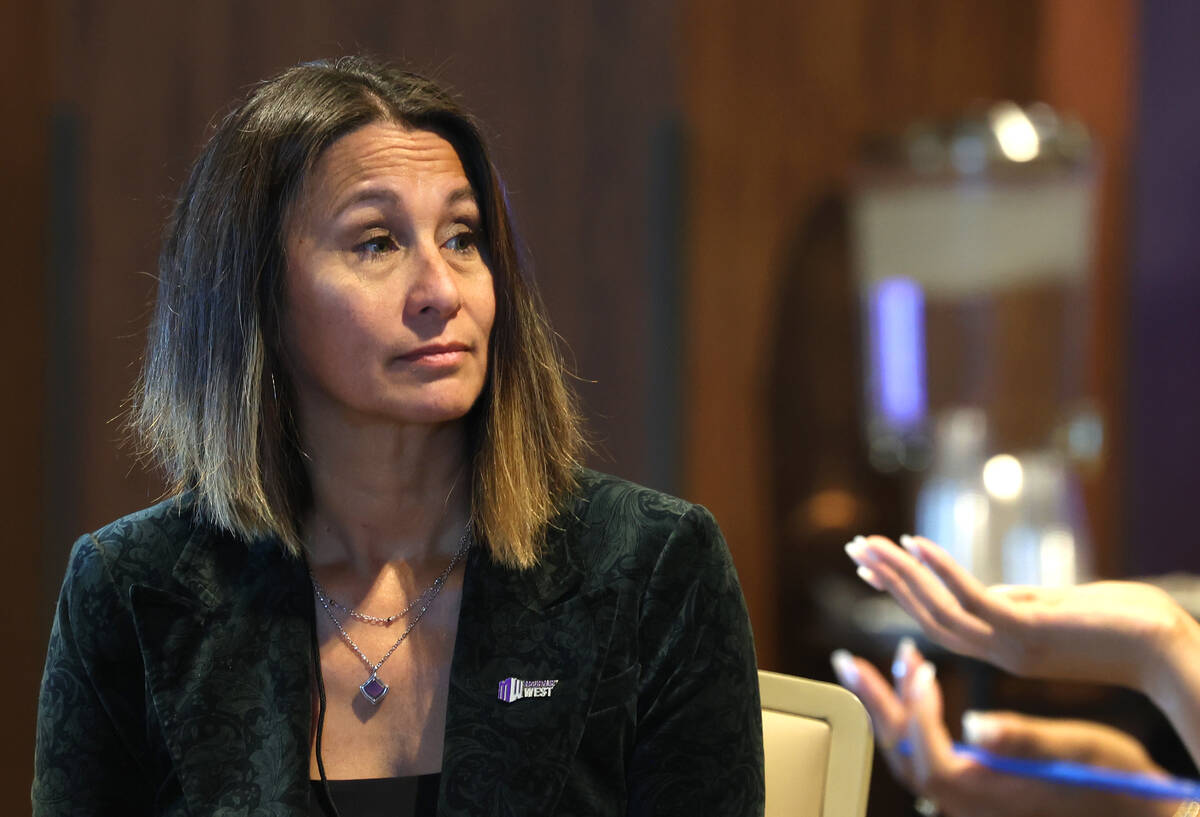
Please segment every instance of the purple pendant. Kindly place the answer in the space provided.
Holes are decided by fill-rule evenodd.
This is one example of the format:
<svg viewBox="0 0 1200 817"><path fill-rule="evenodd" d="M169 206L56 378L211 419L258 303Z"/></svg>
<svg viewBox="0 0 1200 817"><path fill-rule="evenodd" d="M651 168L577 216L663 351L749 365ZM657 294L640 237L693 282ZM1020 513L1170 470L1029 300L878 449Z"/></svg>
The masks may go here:
<svg viewBox="0 0 1200 817"><path fill-rule="evenodd" d="M389 686L385 684L373 674L370 678L359 687L362 694L371 704L376 705L382 700L389 690Z"/></svg>

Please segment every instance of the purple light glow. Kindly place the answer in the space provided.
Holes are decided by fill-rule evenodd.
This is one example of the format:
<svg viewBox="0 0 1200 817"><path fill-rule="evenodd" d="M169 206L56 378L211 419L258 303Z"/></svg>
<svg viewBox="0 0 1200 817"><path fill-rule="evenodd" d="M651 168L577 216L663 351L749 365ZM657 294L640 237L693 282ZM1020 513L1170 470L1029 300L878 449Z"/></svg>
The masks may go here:
<svg viewBox="0 0 1200 817"><path fill-rule="evenodd" d="M923 326L923 293L915 281L903 277L880 280L872 289L869 311L870 358L876 386L874 410L891 428L909 430L923 421L927 410L925 371L925 344Z"/></svg>

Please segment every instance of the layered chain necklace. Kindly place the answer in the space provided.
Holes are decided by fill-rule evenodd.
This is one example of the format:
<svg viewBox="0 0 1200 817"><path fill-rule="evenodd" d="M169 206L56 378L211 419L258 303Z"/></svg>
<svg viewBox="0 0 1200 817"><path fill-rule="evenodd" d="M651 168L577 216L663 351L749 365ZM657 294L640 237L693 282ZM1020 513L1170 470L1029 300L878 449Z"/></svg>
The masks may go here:
<svg viewBox="0 0 1200 817"><path fill-rule="evenodd" d="M331 598L311 571L310 577L316 598L339 633L341 638L363 663L369 674L367 680L358 687L363 695L372 705L378 705L389 690L389 686L378 678L378 671L407 638L443 589L447 579L472 546L471 526L469 522L460 540L458 549L446 567L433 583L403 609L390 616L384 617L368 615ZM334 611L334 607L362 623L386 627L416 611L396 641L378 662L372 663L346 630Z"/></svg>

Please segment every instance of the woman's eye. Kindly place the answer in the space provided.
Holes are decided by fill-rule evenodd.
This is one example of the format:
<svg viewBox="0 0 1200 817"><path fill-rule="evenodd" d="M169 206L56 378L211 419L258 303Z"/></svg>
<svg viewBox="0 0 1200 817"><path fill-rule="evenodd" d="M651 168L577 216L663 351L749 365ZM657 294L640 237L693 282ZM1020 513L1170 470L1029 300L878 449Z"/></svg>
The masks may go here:
<svg viewBox="0 0 1200 817"><path fill-rule="evenodd" d="M383 254L393 249L395 245L391 237L386 234L378 234L370 237L355 246L354 250L361 256L368 257Z"/></svg>
<svg viewBox="0 0 1200 817"><path fill-rule="evenodd" d="M475 234L469 231L465 231L454 235L446 242L445 246L452 251L460 253L466 253L473 252L476 248L477 242Z"/></svg>

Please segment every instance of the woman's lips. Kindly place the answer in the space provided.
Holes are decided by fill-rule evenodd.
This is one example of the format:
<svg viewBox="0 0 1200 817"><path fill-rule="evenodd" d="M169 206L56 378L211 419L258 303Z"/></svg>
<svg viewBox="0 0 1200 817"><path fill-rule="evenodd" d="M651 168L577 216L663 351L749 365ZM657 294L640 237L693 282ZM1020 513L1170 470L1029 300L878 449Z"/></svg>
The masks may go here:
<svg viewBox="0 0 1200 817"><path fill-rule="evenodd" d="M432 344L420 347L400 356L399 360L424 366L435 367L449 366L459 364L466 356L470 349L467 345L459 343L449 343L447 344Z"/></svg>

